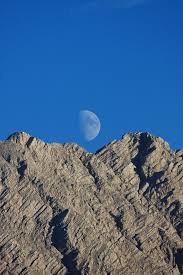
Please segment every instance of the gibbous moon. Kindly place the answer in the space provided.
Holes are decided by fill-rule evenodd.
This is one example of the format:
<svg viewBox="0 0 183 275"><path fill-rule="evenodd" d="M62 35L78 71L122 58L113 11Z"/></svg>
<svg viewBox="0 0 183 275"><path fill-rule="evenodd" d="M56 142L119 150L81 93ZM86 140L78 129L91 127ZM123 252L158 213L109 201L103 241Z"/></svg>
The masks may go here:
<svg viewBox="0 0 183 275"><path fill-rule="evenodd" d="M79 121L80 129L83 134L85 139L88 141L90 141L97 137L100 131L101 125L100 121L96 114L90 111L86 110L81 110L79 116Z"/></svg>

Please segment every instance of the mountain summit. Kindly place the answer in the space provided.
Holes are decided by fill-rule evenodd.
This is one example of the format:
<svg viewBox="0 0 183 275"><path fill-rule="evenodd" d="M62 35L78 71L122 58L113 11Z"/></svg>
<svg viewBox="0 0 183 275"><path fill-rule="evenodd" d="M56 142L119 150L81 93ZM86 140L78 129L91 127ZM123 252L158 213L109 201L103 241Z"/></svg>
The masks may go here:
<svg viewBox="0 0 183 275"><path fill-rule="evenodd" d="M48 144L25 133L16 133L0 143L0 274L18 274L25 275L52 274L131 275L170 275L183 274L183 150L173 151L165 141L148 133L128 133L120 140L115 140L92 155L76 144Z"/></svg>

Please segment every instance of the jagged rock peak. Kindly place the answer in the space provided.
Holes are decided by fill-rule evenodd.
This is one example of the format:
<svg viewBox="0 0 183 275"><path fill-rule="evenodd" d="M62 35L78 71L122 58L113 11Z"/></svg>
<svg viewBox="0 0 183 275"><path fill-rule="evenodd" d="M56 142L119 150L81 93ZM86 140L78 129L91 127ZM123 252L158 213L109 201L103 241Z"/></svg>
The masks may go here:
<svg viewBox="0 0 183 275"><path fill-rule="evenodd" d="M20 145L21 146L25 146L30 147L32 145L38 144L44 146L46 143L40 139L30 135L31 134L29 134L25 132L16 132L12 134L7 138L7 141L11 141L12 142Z"/></svg>
<svg viewBox="0 0 183 275"><path fill-rule="evenodd" d="M148 132L130 132L123 135L122 140L125 140L134 139L135 141L142 142L145 144L151 142L155 142L160 144L158 145L163 145L169 149L170 149L170 146L169 145L163 138L155 136Z"/></svg>
<svg viewBox="0 0 183 275"><path fill-rule="evenodd" d="M7 140L17 143L23 144L27 143L27 142L31 137L32 136L25 132L16 132L12 134L7 138Z"/></svg>
<svg viewBox="0 0 183 275"><path fill-rule="evenodd" d="M169 149L170 149L170 147L168 143L166 141L159 137L157 137L148 132L130 132L125 134L124 134L120 140L114 140L108 144L103 146L102 148L98 149L96 153L100 152L102 149L106 148L110 145L114 144L117 142L128 142L133 141L133 143L141 142L144 144L149 144L149 142L153 143L154 142L158 143L160 146L163 145ZM28 145L32 143L32 141L35 141L45 143L44 141L29 134L25 132L16 132L12 134L6 139L9 141L23 145ZM64 146L78 149L80 147L78 144L74 143L65 143Z"/></svg>
<svg viewBox="0 0 183 275"><path fill-rule="evenodd" d="M140 145L141 149L146 148L144 147L156 146L160 148L164 148L167 150L171 150L170 146L169 145L165 140L160 137L155 136L148 132L129 132L125 134L118 140L114 140L111 142L105 145L101 148L96 151L96 154L98 154L102 152L106 149L107 150L110 148L115 148L117 145L117 147L126 146L126 150L128 146L130 146L135 149L135 145L138 146Z"/></svg>

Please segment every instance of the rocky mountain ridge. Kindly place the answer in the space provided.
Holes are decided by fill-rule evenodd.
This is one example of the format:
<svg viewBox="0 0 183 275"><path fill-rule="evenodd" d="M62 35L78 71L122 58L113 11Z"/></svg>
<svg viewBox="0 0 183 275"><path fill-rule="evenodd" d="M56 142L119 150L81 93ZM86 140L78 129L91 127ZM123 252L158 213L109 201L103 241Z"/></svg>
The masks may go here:
<svg viewBox="0 0 183 275"><path fill-rule="evenodd" d="M154 274L161 275L183 274L183 150L173 151L165 141L148 133L127 133L122 139L114 141L93 154L87 152L77 144L48 144L23 132L13 134L5 141L0 142L0 219L1 223L0 232L0 274L104 274L109 275L125 274L147 275Z"/></svg>

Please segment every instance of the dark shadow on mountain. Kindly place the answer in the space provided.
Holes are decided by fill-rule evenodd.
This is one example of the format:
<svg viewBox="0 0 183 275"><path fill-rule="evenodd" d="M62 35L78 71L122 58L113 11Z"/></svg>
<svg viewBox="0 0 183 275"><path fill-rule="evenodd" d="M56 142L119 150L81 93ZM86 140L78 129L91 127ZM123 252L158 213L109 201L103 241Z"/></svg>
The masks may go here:
<svg viewBox="0 0 183 275"><path fill-rule="evenodd" d="M74 274L78 275L81 274L77 268L76 258L77 258L78 251L69 247L69 241L67 233L67 227L64 223L64 220L68 213L68 209L67 209L62 212L57 213L52 219L49 226L53 228L51 240L54 247L63 255L63 260L62 258L63 263L66 267L68 270L68 274Z"/></svg>

